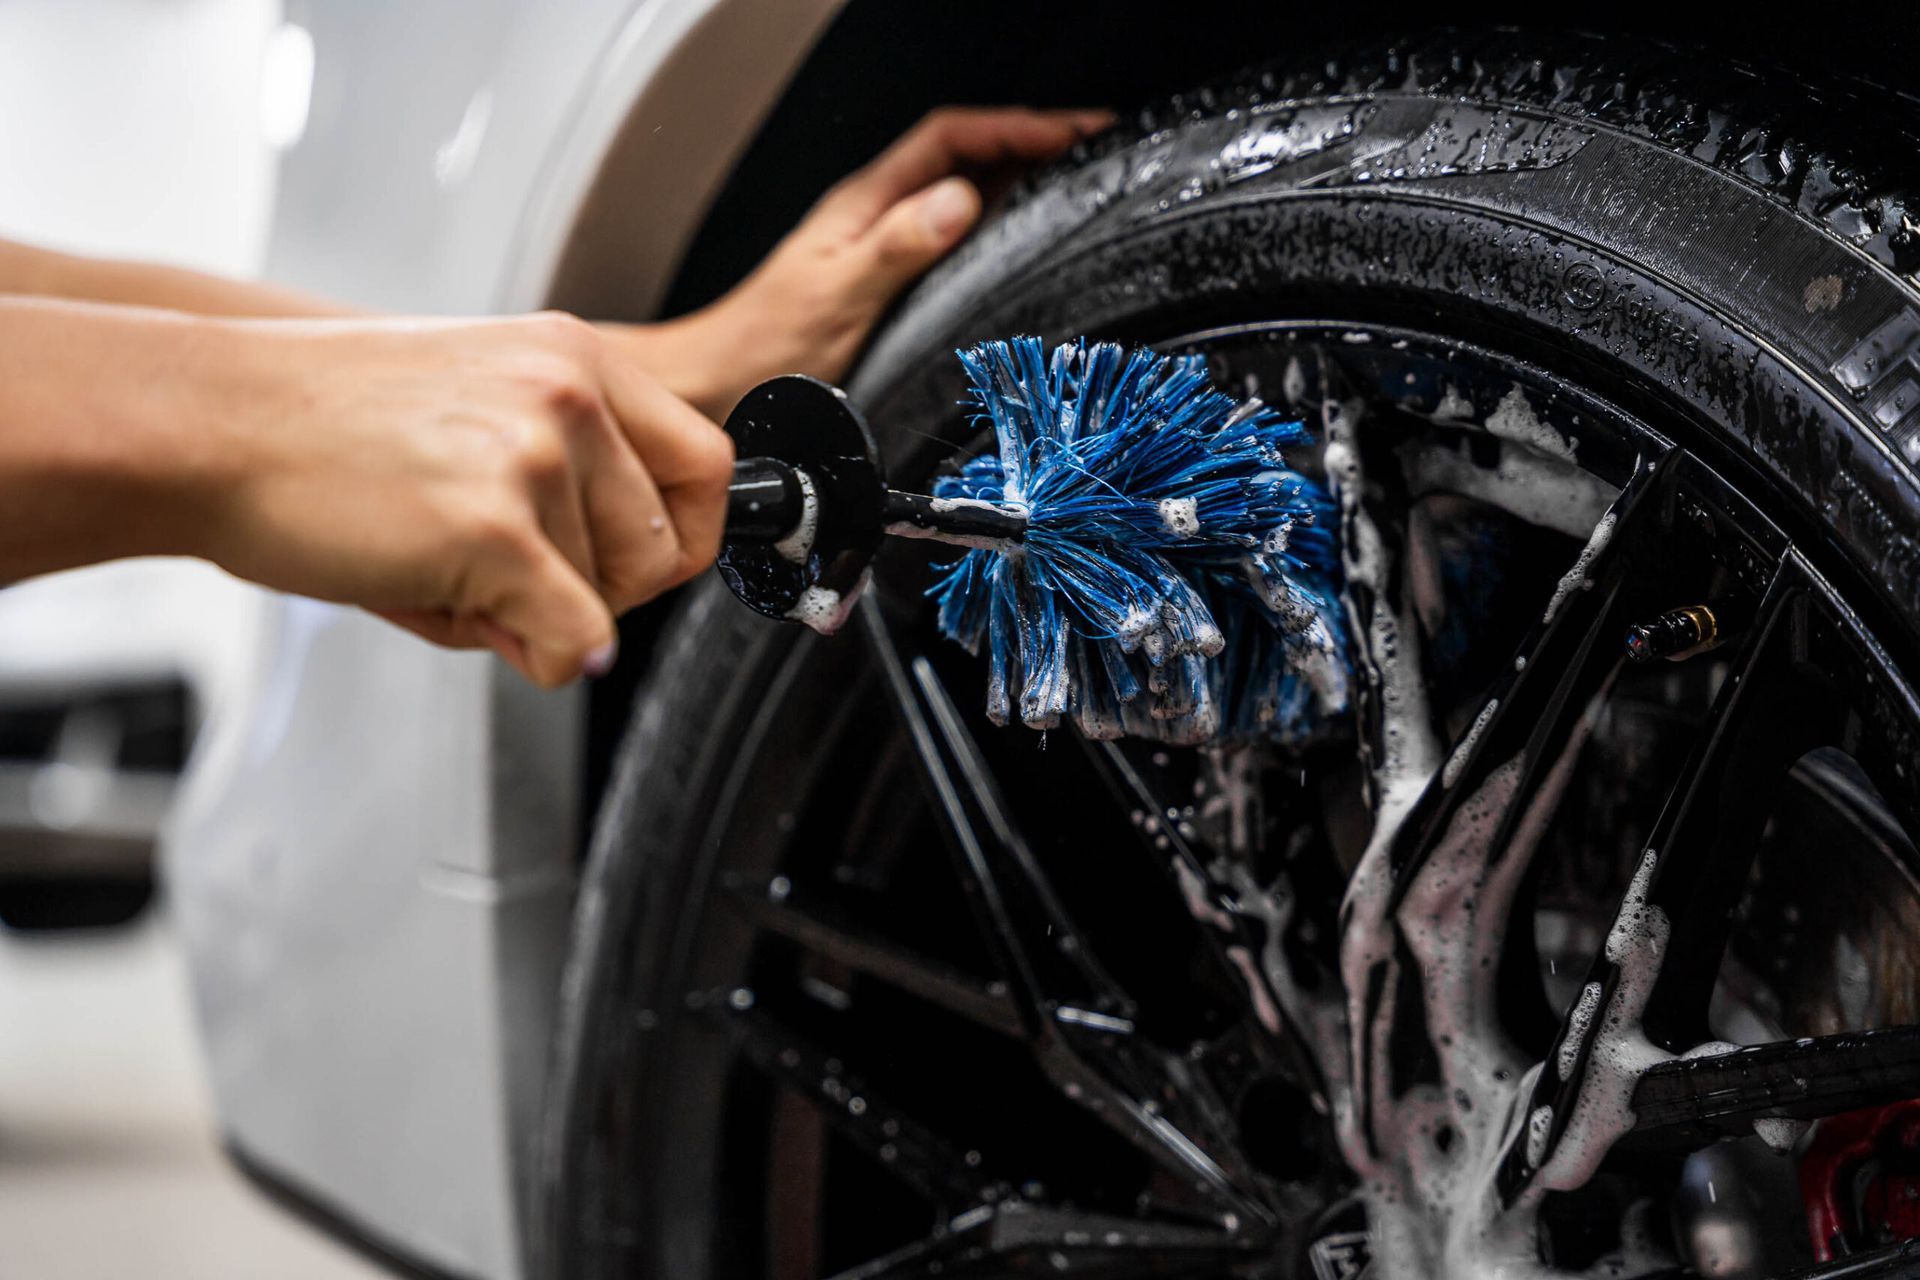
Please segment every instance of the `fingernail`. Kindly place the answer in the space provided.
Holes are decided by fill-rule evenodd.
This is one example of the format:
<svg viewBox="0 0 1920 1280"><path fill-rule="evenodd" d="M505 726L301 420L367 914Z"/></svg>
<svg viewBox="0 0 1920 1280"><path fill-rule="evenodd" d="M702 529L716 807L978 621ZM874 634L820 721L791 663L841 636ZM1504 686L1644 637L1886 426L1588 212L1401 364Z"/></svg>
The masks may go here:
<svg viewBox="0 0 1920 1280"><path fill-rule="evenodd" d="M973 220L977 206L975 192L967 180L955 177L943 180L931 189L925 197L922 212L923 222L931 236L940 240L951 239L965 229Z"/></svg>
<svg viewBox="0 0 1920 1280"><path fill-rule="evenodd" d="M591 651L585 658L582 669L585 675L590 678L601 678L613 669L617 656L617 642L611 641Z"/></svg>

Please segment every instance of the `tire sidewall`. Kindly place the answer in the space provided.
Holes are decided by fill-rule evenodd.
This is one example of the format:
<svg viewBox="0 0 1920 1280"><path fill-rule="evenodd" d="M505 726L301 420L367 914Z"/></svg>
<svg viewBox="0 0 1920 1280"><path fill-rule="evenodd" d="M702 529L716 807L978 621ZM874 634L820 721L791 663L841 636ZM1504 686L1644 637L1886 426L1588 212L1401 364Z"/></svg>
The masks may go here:
<svg viewBox="0 0 1920 1280"><path fill-rule="evenodd" d="M1065 173L983 233L921 284L870 353L853 386L891 458L927 453L919 439L887 428L951 414L963 388L943 350L1014 332L1156 341L1229 323L1298 318L1409 324L1511 352L1611 398L1775 499L1771 509L1804 545L1842 552L1828 571L1851 574L1889 633L1912 635L1920 620L1920 485L1901 447L1920 455L1920 292L1858 248L1769 195L1656 141L1587 120L1570 127L1549 111L1495 102L1464 104L1423 96L1380 95L1275 105L1255 120L1212 115L1151 133L1081 169ZM1508 137L1547 138L1525 163L1490 157L1396 180L1362 157L1388 149L1419 151L1441 116L1448 136L1504 129ZM1223 158L1259 152L1259 137L1328 110L1353 123L1333 144L1242 180L1223 175ZM1911 404L1886 408L1913 369ZM1864 390L1847 382L1863 364L1874 366ZM1905 416L1891 433L1873 414Z"/></svg>

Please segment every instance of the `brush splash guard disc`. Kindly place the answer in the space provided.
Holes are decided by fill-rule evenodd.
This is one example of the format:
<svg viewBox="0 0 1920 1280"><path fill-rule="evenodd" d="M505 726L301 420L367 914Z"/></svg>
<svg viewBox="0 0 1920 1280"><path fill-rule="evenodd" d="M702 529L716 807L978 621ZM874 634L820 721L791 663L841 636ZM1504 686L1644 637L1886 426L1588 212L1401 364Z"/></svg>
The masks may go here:
<svg viewBox="0 0 1920 1280"><path fill-rule="evenodd" d="M1311 443L1303 425L1213 387L1202 356L1168 356L1079 340L1047 351L1038 338L1022 337L961 350L977 420L993 429L998 449L935 481L934 496L1018 504L1029 510L1024 542L969 551L932 587L942 632L989 662L988 716L1046 729L1070 716L1090 738L1138 737L1185 745L1252 739L1301 742L1348 703L1347 651L1339 610L1336 509L1322 485L1290 468L1283 451Z"/></svg>

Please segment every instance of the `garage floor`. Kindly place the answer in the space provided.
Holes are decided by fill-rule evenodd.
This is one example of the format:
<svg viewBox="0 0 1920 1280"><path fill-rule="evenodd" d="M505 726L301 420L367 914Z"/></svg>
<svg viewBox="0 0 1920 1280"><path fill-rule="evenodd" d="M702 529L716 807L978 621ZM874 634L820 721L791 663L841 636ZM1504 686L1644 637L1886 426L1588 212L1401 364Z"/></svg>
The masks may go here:
<svg viewBox="0 0 1920 1280"><path fill-rule="evenodd" d="M217 1148L200 1075L182 960L162 922L151 915L130 930L76 939L47 939L0 932L0 1275L49 1280L372 1280L387 1274L280 1209L233 1171Z"/></svg>

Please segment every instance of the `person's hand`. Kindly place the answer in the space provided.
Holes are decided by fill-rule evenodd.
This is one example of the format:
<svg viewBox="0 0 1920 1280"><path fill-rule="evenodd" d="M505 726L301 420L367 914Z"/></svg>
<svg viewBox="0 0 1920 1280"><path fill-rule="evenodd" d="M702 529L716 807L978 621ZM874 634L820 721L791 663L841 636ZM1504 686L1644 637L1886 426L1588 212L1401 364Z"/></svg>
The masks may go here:
<svg viewBox="0 0 1920 1280"><path fill-rule="evenodd" d="M1019 169L1046 161L1112 121L1108 112L948 108L931 113L872 162L834 186L746 280L708 308L660 325L607 327L639 360L709 415L722 419L744 392L768 377L797 371L835 382L843 376L877 320L902 291L962 240L982 214L983 197Z"/></svg>
<svg viewBox="0 0 1920 1280"><path fill-rule="evenodd" d="M699 573L715 559L733 453L722 431L639 369L594 328L569 316L549 315L489 320L225 324L215 412L231 450L203 553L233 573L279 589L365 606L439 644L492 648L529 678L548 688L611 666L617 614Z"/></svg>

